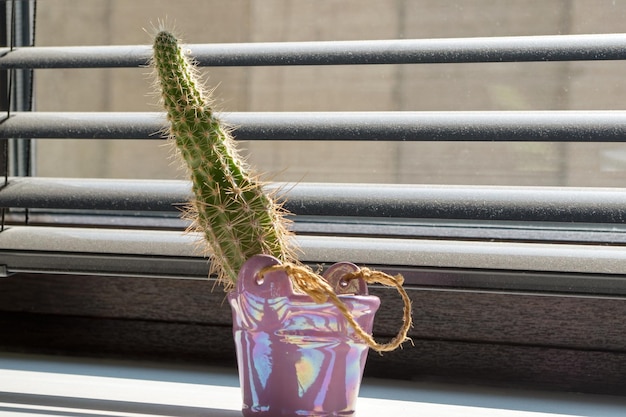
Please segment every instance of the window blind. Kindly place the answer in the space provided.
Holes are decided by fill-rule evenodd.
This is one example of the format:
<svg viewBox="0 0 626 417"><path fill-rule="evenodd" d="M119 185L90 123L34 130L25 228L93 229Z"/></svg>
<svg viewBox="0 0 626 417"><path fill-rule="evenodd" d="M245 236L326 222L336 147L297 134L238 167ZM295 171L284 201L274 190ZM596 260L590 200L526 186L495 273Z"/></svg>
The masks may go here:
<svg viewBox="0 0 626 417"><path fill-rule="evenodd" d="M535 231L533 240L595 241L602 244L623 242L623 210L626 194L621 189L514 187L409 186L300 183L283 185L287 208L302 220L300 230L326 234L329 250L333 251L333 233L364 236L350 219L359 219L362 225L377 219L378 227L365 228L383 237L387 229L391 237L411 239L418 253L421 221L464 221L451 236L458 238L496 238L504 241L517 240L509 224L496 222L517 222L518 240L529 241L528 226ZM236 127L235 135L237 140L330 141L536 141L623 142L626 137L626 111L614 111L370 112L240 112L224 114L222 119ZM607 35L574 35L460 39L299 42L244 44L188 45L200 66L234 66L401 64L584 60L624 60L625 34ZM29 210L35 220L37 211L81 210L95 213L167 213L166 217L173 218L188 196L185 182L63 179L17 177L10 179L0 194L0 206L10 210ZM30 112L14 111L0 123L0 137L16 139L155 139L165 123L164 115L159 113ZM0 70L62 68L141 67L149 64L150 46L125 46L61 47L23 47L0 50ZM537 224L546 222L559 223L566 229L575 222L590 233L554 231L552 236ZM565 256L557 268L550 257L551 269L574 269ZM491 232L476 234L481 222L492 221ZM411 220L418 225L398 227L397 220ZM425 237L441 238L443 233L431 233ZM548 268L541 258L534 262ZM7 217L18 222L19 214ZM8 265L7 271L21 268ZM338 228L341 219L348 221Z"/></svg>

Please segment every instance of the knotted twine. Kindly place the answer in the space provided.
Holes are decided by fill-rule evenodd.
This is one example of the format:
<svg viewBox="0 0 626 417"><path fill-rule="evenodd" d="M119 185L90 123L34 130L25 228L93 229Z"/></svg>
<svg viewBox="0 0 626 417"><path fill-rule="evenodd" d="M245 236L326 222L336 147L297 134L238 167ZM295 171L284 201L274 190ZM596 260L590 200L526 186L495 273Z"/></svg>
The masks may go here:
<svg viewBox="0 0 626 417"><path fill-rule="evenodd" d="M377 283L396 288L404 303L403 312L403 323L397 335L387 343L380 344L358 324L344 302L340 299L331 286L322 276L316 273L306 266L289 263L274 265L262 269L259 274L261 280L267 272L283 271L289 275L296 288L310 296L316 303L320 304L330 300L337 307L358 336L371 348L379 353L394 350L402 345L405 341L410 340L407 336L409 330L412 326L411 301L403 287L404 278L400 274L392 276L380 271L363 268L345 275L342 280L346 282L355 279L362 278L367 283Z"/></svg>

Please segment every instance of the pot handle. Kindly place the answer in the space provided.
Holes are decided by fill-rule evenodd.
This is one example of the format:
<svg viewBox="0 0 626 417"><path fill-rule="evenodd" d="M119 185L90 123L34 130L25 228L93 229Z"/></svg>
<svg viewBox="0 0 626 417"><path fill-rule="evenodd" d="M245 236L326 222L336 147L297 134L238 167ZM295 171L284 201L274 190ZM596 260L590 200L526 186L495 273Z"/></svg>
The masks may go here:
<svg viewBox="0 0 626 417"><path fill-rule="evenodd" d="M345 278L348 274L352 274L359 271L359 267L352 263L348 262L341 262L331 265L323 275L323 277L331 286L337 295L368 295L368 289L367 284L363 278L347 280Z"/></svg>
<svg viewBox="0 0 626 417"><path fill-rule="evenodd" d="M240 270L238 277L236 290L239 294L250 293L264 298L287 297L293 295L293 288L290 280L286 272L282 270L277 270L264 273L262 278L260 272L264 269L276 265L281 265L281 262L273 256L261 254L252 257L246 261Z"/></svg>

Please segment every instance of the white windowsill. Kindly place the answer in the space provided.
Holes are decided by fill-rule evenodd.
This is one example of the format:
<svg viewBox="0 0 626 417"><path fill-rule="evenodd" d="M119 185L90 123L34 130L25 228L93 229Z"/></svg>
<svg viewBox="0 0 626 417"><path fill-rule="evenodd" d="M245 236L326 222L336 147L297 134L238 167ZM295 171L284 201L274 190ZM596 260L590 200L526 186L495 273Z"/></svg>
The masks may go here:
<svg viewBox="0 0 626 417"><path fill-rule="evenodd" d="M149 364L32 356L0 353L0 416L26 417L67 416L76 417L89 416L136 417L174 415L182 417L193 416L240 417L240 396L237 377L234 371L216 368L202 368L168 364ZM565 394L480 388L468 386L366 379L362 387L357 409L357 417L386 416L492 416L515 417L566 416L623 416L626 411L626 398L593 395Z"/></svg>

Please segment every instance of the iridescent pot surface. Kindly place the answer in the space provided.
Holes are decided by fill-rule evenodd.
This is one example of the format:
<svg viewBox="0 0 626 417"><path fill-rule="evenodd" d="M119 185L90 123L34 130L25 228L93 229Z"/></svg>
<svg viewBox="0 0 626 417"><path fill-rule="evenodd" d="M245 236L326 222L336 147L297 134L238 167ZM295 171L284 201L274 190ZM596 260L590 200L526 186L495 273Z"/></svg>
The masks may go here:
<svg viewBox="0 0 626 417"><path fill-rule="evenodd" d="M261 281L258 274L263 268L281 263L271 256L259 255L248 260L241 269L236 289L228 295L233 314L233 331L237 352L240 382L242 391L244 416L353 416L367 354L368 347L354 332L336 306L330 303L317 304L309 296L294 294L290 279L284 271L267 272ZM344 282L342 276L358 269L353 263L339 263L330 267L324 275L361 327L371 335L374 315L380 304L378 297L367 295L367 286L361 279Z"/></svg>

